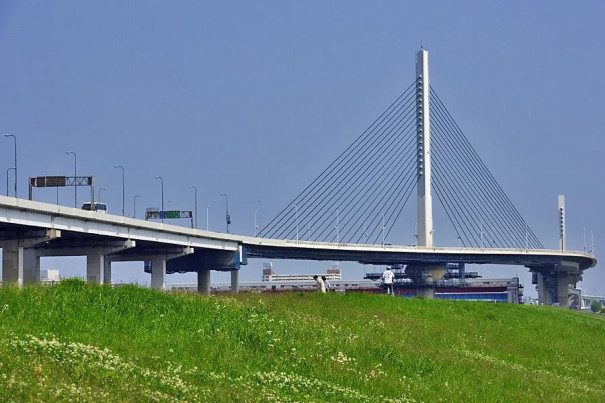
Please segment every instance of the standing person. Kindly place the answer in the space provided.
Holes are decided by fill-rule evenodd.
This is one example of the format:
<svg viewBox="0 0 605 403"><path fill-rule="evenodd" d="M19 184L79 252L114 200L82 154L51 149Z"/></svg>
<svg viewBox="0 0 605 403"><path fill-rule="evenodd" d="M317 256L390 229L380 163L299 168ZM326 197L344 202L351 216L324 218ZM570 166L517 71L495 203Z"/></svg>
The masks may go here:
<svg viewBox="0 0 605 403"><path fill-rule="evenodd" d="M325 284L322 278L320 278L316 275L314 275L313 278L316 282L318 290L319 291L325 294L326 290Z"/></svg>
<svg viewBox="0 0 605 403"><path fill-rule="evenodd" d="M385 271L383 272L382 277L382 281L386 288L386 293L394 296L393 283L395 276L393 272L390 268L391 267L387 267Z"/></svg>
<svg viewBox="0 0 605 403"><path fill-rule="evenodd" d="M325 276L322 276L321 278L323 281L325 285L326 292L332 291L331 290L331 285L329 281L330 280L327 280Z"/></svg>

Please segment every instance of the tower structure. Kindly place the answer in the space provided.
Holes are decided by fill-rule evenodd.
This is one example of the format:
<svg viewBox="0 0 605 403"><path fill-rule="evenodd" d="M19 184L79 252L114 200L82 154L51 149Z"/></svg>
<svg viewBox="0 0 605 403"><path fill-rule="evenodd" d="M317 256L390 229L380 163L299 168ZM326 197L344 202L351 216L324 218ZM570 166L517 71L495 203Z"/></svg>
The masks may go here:
<svg viewBox="0 0 605 403"><path fill-rule="evenodd" d="M429 104L430 98L428 52L421 48L416 54L416 121L417 143L417 174L418 232L418 246L425 247L433 247L433 221L432 206L431 173L430 130L430 109Z"/></svg>
<svg viewBox="0 0 605 403"><path fill-rule="evenodd" d="M559 226L559 237L560 243L559 241L560 250L563 251L566 249L566 242L565 237L566 239L565 228L565 195L558 195L558 204Z"/></svg>

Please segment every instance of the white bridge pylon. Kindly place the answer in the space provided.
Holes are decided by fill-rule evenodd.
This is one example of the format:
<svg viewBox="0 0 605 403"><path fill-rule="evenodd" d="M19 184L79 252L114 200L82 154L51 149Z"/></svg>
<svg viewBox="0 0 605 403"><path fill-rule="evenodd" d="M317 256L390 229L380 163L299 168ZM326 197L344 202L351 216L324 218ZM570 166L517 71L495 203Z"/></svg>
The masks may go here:
<svg viewBox="0 0 605 403"><path fill-rule="evenodd" d="M421 48L416 54L416 112L417 142L417 174L418 178L417 185L418 233L418 246L423 247L431 247L434 245L433 236L433 220L432 205L431 172L430 125L430 98L428 52Z"/></svg>

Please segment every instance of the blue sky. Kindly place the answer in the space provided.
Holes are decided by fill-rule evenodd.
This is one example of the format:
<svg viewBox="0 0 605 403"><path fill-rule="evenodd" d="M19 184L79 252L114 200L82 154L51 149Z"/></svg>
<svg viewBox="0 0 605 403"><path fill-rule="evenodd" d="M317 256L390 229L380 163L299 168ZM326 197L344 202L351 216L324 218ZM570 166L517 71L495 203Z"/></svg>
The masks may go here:
<svg viewBox="0 0 605 403"><path fill-rule="evenodd" d="M201 227L205 226L205 207L210 206L210 229L224 229L224 201L218 194L228 193L234 233L253 234L253 213L260 199L263 221L274 215L345 148L410 84L414 77L414 55L421 43L430 53L431 83L484 161L546 247L557 248L557 194L567 195L568 248L583 250L585 233L594 234L597 259L605 248L605 225L602 212L605 138L603 104L605 60L603 15L605 8L600 1L567 2L475 1L461 2L247 1L161 1L45 2L0 0L0 131L19 137L19 196L26 197L26 177L42 175L70 175L73 171L73 158L64 151L78 153L78 172L93 177L112 213L121 214L121 174L114 164L126 167L126 213L132 215L134 194L143 195L137 202L139 217L145 207L160 206L160 183L153 176L165 178L165 207L192 209L193 193L187 186L197 185ZM43 259L43 267L83 275L83 259ZM598 267L585 272L583 285L586 292L605 294L605 276ZM12 140L0 138L0 184L6 185L6 168L12 166ZM113 278L149 282L139 264L118 265ZM323 271L330 263L279 262L277 271ZM449 224L436 212L436 243L444 246L457 243L447 235ZM404 221L393 235L392 243L412 243L414 231ZM525 268L491 269L485 275L520 274L528 292L532 288ZM262 261L253 261L241 279L259 280ZM35 189L34 199L55 203L55 190ZM59 193L60 204L73 205L73 189L63 189ZM360 277L360 265L347 264L345 276ZM194 277L179 276L168 281L189 281ZM78 200L88 198L83 188Z"/></svg>

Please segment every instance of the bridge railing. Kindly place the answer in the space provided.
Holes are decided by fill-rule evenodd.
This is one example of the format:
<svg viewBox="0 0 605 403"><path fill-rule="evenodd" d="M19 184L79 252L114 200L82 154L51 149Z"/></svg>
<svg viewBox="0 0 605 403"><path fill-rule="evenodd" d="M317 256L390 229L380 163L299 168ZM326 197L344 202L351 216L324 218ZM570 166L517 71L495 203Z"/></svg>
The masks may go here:
<svg viewBox="0 0 605 403"><path fill-rule="evenodd" d="M439 251L449 251L458 250L473 253L481 252L494 253L502 252L505 253L512 253L533 254L537 252L540 254L574 255L585 254L592 257L593 253L573 251L562 251L558 249L507 248L481 248L459 247L442 247L434 246L429 249ZM362 244L325 242L294 240L287 239L282 241L288 245L297 246L312 246L325 247L348 248L388 249L392 250L409 249L417 250L420 249L427 249L416 245L400 245L386 244L382 245L374 244Z"/></svg>

